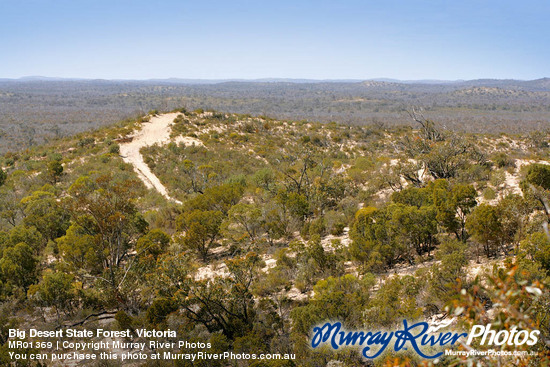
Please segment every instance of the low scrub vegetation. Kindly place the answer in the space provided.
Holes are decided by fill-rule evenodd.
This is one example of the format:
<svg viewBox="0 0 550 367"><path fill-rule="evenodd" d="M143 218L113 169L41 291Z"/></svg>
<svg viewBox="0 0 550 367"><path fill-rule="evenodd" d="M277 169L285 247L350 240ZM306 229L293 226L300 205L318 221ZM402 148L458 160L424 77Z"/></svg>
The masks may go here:
<svg viewBox="0 0 550 367"><path fill-rule="evenodd" d="M146 188L132 168L119 157L119 144L151 116L0 157L0 276L1 328L32 323L53 328L92 322L95 315L111 315L111 328L149 328L178 330L178 339L209 342L216 351L295 353L298 359L285 365L320 366L334 360L351 367L362 364L359 352L313 352L307 345L312 326L326 320L340 320L350 329L391 328L406 319L414 320L455 315L465 326L481 320L490 308L511 320L521 308L523 326L540 328L543 341L550 337L548 322L550 259L549 216L550 184L549 145L532 143L530 136L460 134L416 115L414 127L355 126L284 120L216 112L180 110L172 126L172 143L141 148L143 159L177 202ZM548 348L541 342L530 357L534 365L548 357ZM390 353L376 363L394 363ZM539 288L541 293L525 291L530 286ZM445 356L444 363L457 362ZM547 142L549 135L538 137Z"/></svg>

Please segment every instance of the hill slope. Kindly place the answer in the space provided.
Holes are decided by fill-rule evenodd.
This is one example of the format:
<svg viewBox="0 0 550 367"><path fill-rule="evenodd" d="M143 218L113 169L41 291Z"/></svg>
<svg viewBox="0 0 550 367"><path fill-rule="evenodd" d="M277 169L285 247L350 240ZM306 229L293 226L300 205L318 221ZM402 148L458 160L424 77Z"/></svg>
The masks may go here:
<svg viewBox="0 0 550 367"><path fill-rule="evenodd" d="M350 329L378 330L401 327L402 320L443 320L454 328L486 322L497 316L523 328L540 328L542 336L531 363L549 354L544 342L550 333L545 323L537 326L547 308L548 261L550 243L544 231L549 219L544 205L550 191L549 136L465 135L443 129L440 124L417 116L417 127L388 128L272 119L265 117L182 109L163 114L154 114L17 154L6 154L0 161L5 176L0 185L0 291L3 313L2 326L17 325L21 328L95 328L177 330L177 336L163 339L206 343L193 351L295 354L294 362L287 360L278 365L324 365L333 359L353 367L362 361L359 353L317 353L307 347L312 327L328 320L340 320ZM162 351L191 352L184 347L150 348L148 338L132 337L137 342L147 342L146 354ZM524 301L536 306L517 313ZM456 363L452 356L444 357L442 364ZM533 297L540 286L545 297ZM110 341L108 337L98 336L93 341Z"/></svg>

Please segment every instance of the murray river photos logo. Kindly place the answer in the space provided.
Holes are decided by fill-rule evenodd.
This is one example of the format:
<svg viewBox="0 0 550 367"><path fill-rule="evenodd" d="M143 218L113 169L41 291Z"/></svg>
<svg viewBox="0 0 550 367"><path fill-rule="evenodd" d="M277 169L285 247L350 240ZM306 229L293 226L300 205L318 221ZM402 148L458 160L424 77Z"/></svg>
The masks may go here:
<svg viewBox="0 0 550 367"><path fill-rule="evenodd" d="M373 359L381 355L388 347L392 346L394 351L406 350L410 347L422 358L430 359L437 358L444 354L444 350L433 354L424 351L428 347L452 347L462 338L466 340L466 344L470 345L475 339L480 338L480 345L493 345L500 346L506 344L519 346L525 344L531 346L537 343L540 332L536 330L529 331L525 330L520 330L515 327L505 330L496 331L491 329L491 324L483 325L474 325L469 333L444 332L434 333L427 322L410 323L403 319L403 328L395 331L345 331L340 322L328 322L323 325L314 327L310 346L314 349L326 344L335 350L348 346L361 347L362 356L369 359Z"/></svg>

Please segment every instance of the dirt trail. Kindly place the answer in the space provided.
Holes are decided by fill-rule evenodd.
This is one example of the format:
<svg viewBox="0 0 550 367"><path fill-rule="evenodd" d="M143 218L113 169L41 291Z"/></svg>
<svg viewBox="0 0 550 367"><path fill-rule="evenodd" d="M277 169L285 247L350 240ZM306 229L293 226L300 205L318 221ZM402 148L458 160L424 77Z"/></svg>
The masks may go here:
<svg viewBox="0 0 550 367"><path fill-rule="evenodd" d="M120 145L120 154L124 161L133 165L139 177L147 187L156 190L167 199L180 204L180 201L169 196L165 186L160 181L156 175L152 172L145 162L140 152L141 147L150 146L156 144L163 145L173 141L170 139L171 125L176 117L179 113L169 113L152 117L150 121L142 124L141 130L137 131L133 137L132 141L128 143L124 143ZM198 139L191 141L192 138L181 138L175 139L174 142L182 142L186 144L194 144L203 145Z"/></svg>

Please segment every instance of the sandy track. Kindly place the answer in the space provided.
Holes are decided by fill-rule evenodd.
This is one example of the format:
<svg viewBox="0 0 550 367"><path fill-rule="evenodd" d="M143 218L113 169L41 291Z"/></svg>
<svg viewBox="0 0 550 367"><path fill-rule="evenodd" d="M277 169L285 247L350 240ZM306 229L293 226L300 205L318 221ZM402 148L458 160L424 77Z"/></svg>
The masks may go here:
<svg viewBox="0 0 550 367"><path fill-rule="evenodd" d="M156 190L167 199L175 202L181 205L180 201L169 196L165 186L160 181L156 175L152 172L145 162L140 152L141 147L150 146L156 144L163 145L170 142L171 125L173 121L179 113L169 113L152 117L149 122L143 123L141 129L133 136L133 140L128 143L124 143L120 145L120 154L125 162L132 164L139 177L148 188ZM177 139L185 143L189 143L182 139Z"/></svg>

